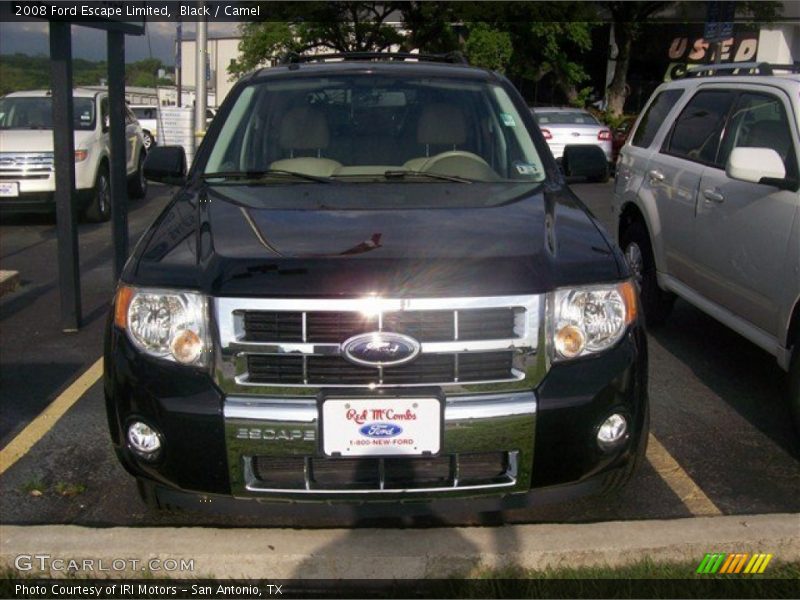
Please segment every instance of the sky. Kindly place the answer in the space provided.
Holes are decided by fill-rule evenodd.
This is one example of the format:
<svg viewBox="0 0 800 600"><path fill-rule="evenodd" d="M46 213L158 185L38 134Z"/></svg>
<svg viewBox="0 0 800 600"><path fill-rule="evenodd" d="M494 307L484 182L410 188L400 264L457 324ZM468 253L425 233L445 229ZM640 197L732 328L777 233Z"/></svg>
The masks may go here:
<svg viewBox="0 0 800 600"><path fill-rule="evenodd" d="M146 24L147 35L141 36L126 36L126 62L134 62L151 56L160 59L167 65L174 65L174 41L176 37L176 22L152 22ZM0 22L0 54L22 53L30 55L49 54L48 27L46 22ZM73 57L94 60L106 60L106 31L72 25ZM224 22L208 24L208 37L236 34L239 23ZM196 23L186 21L183 25L184 36L193 35Z"/></svg>

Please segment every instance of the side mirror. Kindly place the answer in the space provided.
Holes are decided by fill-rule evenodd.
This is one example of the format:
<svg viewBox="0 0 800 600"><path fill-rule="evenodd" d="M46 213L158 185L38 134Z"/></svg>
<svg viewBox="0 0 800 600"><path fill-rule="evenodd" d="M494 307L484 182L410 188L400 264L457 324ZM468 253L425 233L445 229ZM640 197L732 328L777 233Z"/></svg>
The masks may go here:
<svg viewBox="0 0 800 600"><path fill-rule="evenodd" d="M102 131L105 133L109 131L110 127L110 118L109 116L105 116L103 120L102 127Z"/></svg>
<svg viewBox="0 0 800 600"><path fill-rule="evenodd" d="M784 163L780 156L774 149L754 147L739 147L732 150L726 165L726 174L730 178L753 183L761 183L785 187L776 182L785 181L786 173Z"/></svg>
<svg viewBox="0 0 800 600"><path fill-rule="evenodd" d="M183 148L179 146L157 146L151 148L145 159L143 170L145 178L152 181L163 183L170 185L183 185L185 182L187 169L185 152Z"/></svg>
<svg viewBox="0 0 800 600"><path fill-rule="evenodd" d="M603 150L599 146L591 145L567 145L564 149L562 160L562 167L565 175L569 177L584 177L594 180L602 181L608 178L608 161Z"/></svg>

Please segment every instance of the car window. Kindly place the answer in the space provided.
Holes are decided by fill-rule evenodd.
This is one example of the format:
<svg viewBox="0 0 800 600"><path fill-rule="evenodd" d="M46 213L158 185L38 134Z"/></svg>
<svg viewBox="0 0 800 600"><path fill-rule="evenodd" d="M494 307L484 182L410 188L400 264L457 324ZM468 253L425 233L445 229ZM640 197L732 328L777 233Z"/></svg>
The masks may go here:
<svg viewBox="0 0 800 600"><path fill-rule="evenodd" d="M739 147L748 147L771 148L780 155L785 165L787 177L797 179L797 163L792 138L791 127L786 114L784 106L780 99L770 94L750 92L739 94L729 119L719 154L719 164L726 164L731 151Z"/></svg>
<svg viewBox="0 0 800 600"><path fill-rule="evenodd" d="M633 135L631 144L635 146L645 148L650 146L663 122L670 110L678 101L684 92L680 89L673 89L660 92L657 97L653 100L643 115L640 122Z"/></svg>
<svg viewBox="0 0 800 600"><path fill-rule="evenodd" d="M544 181L545 171L526 124L511 98L502 86L491 82L426 77L410 74L401 76L385 76L351 74L320 78L266 80L252 83L237 98L217 138L205 141L213 144L205 173L275 170L301 172L312 175L367 182L389 177L400 182L419 181L412 177L397 177L398 172L431 174L424 181L434 180L434 175L455 177L478 181Z"/></svg>
<svg viewBox="0 0 800 600"><path fill-rule="evenodd" d="M534 117L538 124L565 125L599 125L599 123L591 114L577 111L571 112L552 112L535 112Z"/></svg>
<svg viewBox="0 0 800 600"><path fill-rule="evenodd" d="M717 158L721 134L735 94L728 90L708 90L698 92L688 103L676 120L671 134L666 141L666 152L673 155L708 164L719 165Z"/></svg>
<svg viewBox="0 0 800 600"><path fill-rule="evenodd" d="M101 123L103 124L103 128L106 129L109 123L109 102L107 97L103 97L100 102Z"/></svg>
<svg viewBox="0 0 800 600"><path fill-rule="evenodd" d="M156 108L139 107L135 107L131 109L135 116L139 119L156 119Z"/></svg>

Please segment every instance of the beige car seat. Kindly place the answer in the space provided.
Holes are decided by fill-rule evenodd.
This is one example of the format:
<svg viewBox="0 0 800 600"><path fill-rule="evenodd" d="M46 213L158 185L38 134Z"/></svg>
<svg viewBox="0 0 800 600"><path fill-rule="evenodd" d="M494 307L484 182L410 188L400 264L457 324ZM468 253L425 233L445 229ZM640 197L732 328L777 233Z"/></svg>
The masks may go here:
<svg viewBox="0 0 800 600"><path fill-rule="evenodd" d="M330 133L324 113L316 108L309 106L293 107L286 113L279 126L278 143L281 149L289 153L289 158L277 160L270 165L271 169L291 171L310 175L326 177L332 175L342 166L338 161L322 157L323 152L330 144ZM317 156L294 156L298 153L307 153L314 152Z"/></svg>

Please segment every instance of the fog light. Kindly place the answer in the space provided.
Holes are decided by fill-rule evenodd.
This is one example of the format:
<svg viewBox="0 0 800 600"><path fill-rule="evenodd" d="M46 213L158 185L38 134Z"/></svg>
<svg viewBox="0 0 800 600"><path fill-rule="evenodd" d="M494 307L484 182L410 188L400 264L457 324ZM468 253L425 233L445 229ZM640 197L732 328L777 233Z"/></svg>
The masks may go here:
<svg viewBox="0 0 800 600"><path fill-rule="evenodd" d="M153 459L157 457L162 445L160 436L158 432L145 423L137 421L131 424L128 429L128 439L131 449L144 458Z"/></svg>
<svg viewBox="0 0 800 600"><path fill-rule="evenodd" d="M618 445L626 438L627 430L627 420L620 414L611 414L601 425L597 433L597 441L601 448L605 449L609 449Z"/></svg>

